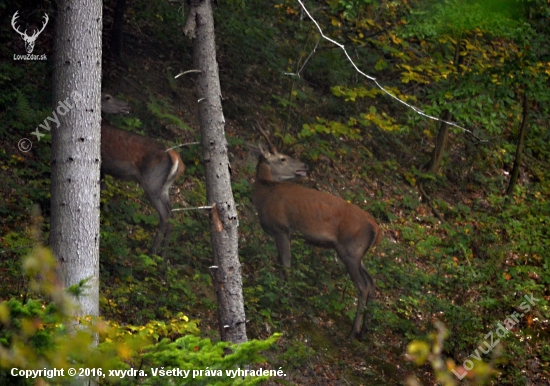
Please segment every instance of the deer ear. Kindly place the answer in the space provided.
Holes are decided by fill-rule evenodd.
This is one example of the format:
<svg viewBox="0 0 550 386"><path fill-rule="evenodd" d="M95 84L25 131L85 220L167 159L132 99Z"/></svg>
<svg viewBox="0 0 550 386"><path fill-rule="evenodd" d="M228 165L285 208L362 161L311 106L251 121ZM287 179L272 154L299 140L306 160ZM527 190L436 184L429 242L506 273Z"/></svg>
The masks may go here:
<svg viewBox="0 0 550 386"><path fill-rule="evenodd" d="M262 149L254 145L247 143L246 145L251 153L255 158L260 158L263 152L262 153Z"/></svg>
<svg viewBox="0 0 550 386"><path fill-rule="evenodd" d="M262 155L265 155L267 153L265 149L264 148L261 143L258 143L258 147Z"/></svg>
<svg viewBox="0 0 550 386"><path fill-rule="evenodd" d="M258 147L261 153L264 158L268 158L269 155L275 154L276 151L274 149L268 148L269 149L264 148L260 142L258 145Z"/></svg>

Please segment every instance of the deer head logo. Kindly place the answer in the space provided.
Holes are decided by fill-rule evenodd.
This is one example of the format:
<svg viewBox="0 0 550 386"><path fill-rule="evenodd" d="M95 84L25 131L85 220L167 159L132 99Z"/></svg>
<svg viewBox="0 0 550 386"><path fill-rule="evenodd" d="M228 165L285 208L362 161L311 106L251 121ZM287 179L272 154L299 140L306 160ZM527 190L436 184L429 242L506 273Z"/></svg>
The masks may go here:
<svg viewBox="0 0 550 386"><path fill-rule="evenodd" d="M35 45L35 41L42 32L46 26L49 20L49 18L47 14L44 15L44 20L42 28L40 31L36 30L31 37L26 34L26 29L24 32L20 32L16 24L16 20L19 16L17 11L12 18L11 24L14 30L21 35L25 43L25 47L28 54L32 53Z"/></svg>

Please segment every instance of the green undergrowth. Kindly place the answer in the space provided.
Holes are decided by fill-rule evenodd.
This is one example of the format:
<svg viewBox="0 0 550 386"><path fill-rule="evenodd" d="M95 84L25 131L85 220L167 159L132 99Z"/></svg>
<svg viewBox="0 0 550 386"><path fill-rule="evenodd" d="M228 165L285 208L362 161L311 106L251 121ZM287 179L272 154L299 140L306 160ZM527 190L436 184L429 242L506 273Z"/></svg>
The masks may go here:
<svg viewBox="0 0 550 386"><path fill-rule="evenodd" d="M258 353L270 348L278 338L277 334L263 341L253 340L237 345L226 342L214 342L207 338L201 338L197 323L180 312L162 321L151 319L142 325L134 325L101 318L74 317L75 306L72 296L82 292L85 282L74 285L66 291L58 286L55 271L55 259L46 248L38 247L23 259L23 274L27 284L24 296L0 302L0 384L32 385L39 379L44 384L63 384L77 375L86 378L99 380L101 384L129 385L134 384L164 384L167 375L174 384L254 385L268 378L263 372L258 376L235 376L237 371L250 370L252 366L265 364L265 359ZM99 345L93 345L94 336L99 340Z"/></svg>
<svg viewBox="0 0 550 386"><path fill-rule="evenodd" d="M234 193L239 215L239 246L249 338L265 339L277 332L284 333L265 360L273 368L282 367L289 375L278 384L331 384L396 385L415 374L423 385L448 382L444 375L464 369L487 336L515 312L521 315L496 347L478 358L462 384L526 385L547 383L550 376L549 320L550 280L550 186L548 181L549 137L546 102L542 98L533 105L533 117L527 137L521 177L511 197L504 196L516 147L519 117L518 94L501 88L502 103L472 94L486 85L469 76L456 79L434 67L437 63L446 68L453 39L407 40L392 29L397 25L405 28L410 5L385 2L381 9L374 2L331 1L316 14L336 40L356 45L353 56L361 68L375 69L377 79L406 100L438 115L446 105L457 106L457 117L474 126L476 135L487 134L481 142L461 130L451 130L450 142L438 176L423 171L436 139L438 125L410 113L355 74L338 51L322 43L297 78L285 73L299 71L319 38L293 2L252 2L221 4L216 11L219 58ZM169 355L185 347L218 351L217 343L205 343L196 333L215 340L218 335L216 300L208 267L213 263L208 212L195 210L173 213L174 228L165 260L148 254L159 219L138 185L107 179L101 200L100 289L101 313L122 340L144 326L157 334L158 351L146 351L151 364L183 366ZM377 285L377 298L367 306L368 331L362 342L347 342L356 307L356 291L335 251L311 248L296 236L292 243L292 266L287 281L281 278L274 241L261 230L250 200L255 168L244 143L257 143L261 137L251 126L259 120L282 151L309 164L311 177L298 183L337 195L371 213L384 231L384 241L362 259ZM21 320L30 316L45 321L43 330L1 329L0 334L36 334L35 348L47 351L58 334L48 300L29 293L29 278L22 273L21 258L32 251L37 242L30 208L38 203L45 221L38 224L45 244L49 230L49 134L26 153L17 151L17 141L29 133L51 113L48 68L1 63L0 125L0 190L4 205L0 205L0 300L11 302L2 320ZM167 40L166 31L181 30L182 16L169 3L129 4L129 35L149 37L129 40L130 70L121 77L142 79L139 90L125 89L133 108L130 117L113 117L114 124L155 138L168 146L199 139L192 80L171 79L175 68L192 68L191 52L181 35ZM172 186L171 197L175 209L207 205L201 147L179 148L187 172ZM481 51L482 31L460 47L500 58L501 51ZM181 323L195 326L186 339L173 329ZM527 312L519 308L527 295L538 299ZM490 48L507 47L504 38L493 39ZM434 72L433 83L420 82ZM428 45L436 56L421 52ZM477 60L465 56L467 65ZM6 337L2 349L12 344Z"/></svg>

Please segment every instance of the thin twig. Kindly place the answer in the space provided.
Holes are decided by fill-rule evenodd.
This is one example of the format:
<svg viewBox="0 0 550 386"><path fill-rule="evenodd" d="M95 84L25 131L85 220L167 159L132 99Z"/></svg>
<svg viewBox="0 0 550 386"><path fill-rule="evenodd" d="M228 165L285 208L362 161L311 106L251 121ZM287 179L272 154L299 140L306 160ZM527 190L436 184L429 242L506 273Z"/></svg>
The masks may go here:
<svg viewBox="0 0 550 386"><path fill-rule="evenodd" d="M210 205L211 206L204 206L185 208L178 208L172 209L172 212L184 211L199 210L204 210L211 209L214 207Z"/></svg>
<svg viewBox="0 0 550 386"><path fill-rule="evenodd" d="M166 152L167 152L174 149L186 146L188 146L200 144L200 142L190 142L192 143L187 143L179 145L177 145L166 150Z"/></svg>
<svg viewBox="0 0 550 386"><path fill-rule="evenodd" d="M306 65L309 60L316 51L321 40L321 38L319 38L316 43L315 46L306 59L303 64L301 68L295 73L289 73L285 72L284 75L295 76L300 77L300 74Z"/></svg>
<svg viewBox="0 0 550 386"><path fill-rule="evenodd" d="M199 210L208 210L213 208L213 205L208 205L210 206L203 206L184 208L178 208L172 209L172 212L184 211ZM239 204L234 205L239 208L240 204Z"/></svg>
<svg viewBox="0 0 550 386"><path fill-rule="evenodd" d="M437 209L433 203L431 198L425 191L421 182L420 181L417 185L418 189L428 205L432 210L432 211L437 218L443 223L449 224L448 223L443 216Z"/></svg>
<svg viewBox="0 0 550 386"><path fill-rule="evenodd" d="M194 69L192 70L188 70L181 73L180 73L174 77L176 79L181 76L191 73L200 73L203 71L201 70Z"/></svg>

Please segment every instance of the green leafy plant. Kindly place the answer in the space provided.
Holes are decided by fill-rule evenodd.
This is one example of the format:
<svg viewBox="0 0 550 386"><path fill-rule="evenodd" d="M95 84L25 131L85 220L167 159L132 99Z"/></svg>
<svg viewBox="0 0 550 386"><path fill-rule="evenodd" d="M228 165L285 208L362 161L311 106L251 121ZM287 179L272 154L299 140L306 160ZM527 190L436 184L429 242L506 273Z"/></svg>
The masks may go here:
<svg viewBox="0 0 550 386"><path fill-rule="evenodd" d="M94 374L83 374L119 384L133 384L138 379L145 384L157 384L169 370L187 372L188 377L173 379L178 384L209 384L224 385L235 384L250 385L258 383L272 375L282 376L283 372L274 370L251 373L248 366L266 361L258 352L270 348L280 335L275 335L264 341L253 340L239 345L223 342L214 343L209 339L201 339L196 324L181 313L168 322L152 321L143 326L121 325L95 318L73 316L74 306L71 296L79 296L84 282L71 287L67 292L58 286L55 270L55 260L48 249L40 247L27 257L23 264L33 296L23 300L13 299L0 303L0 380L8 383L22 381L17 378L18 371L55 368L59 371L53 379L45 372L38 376L56 384L70 377L69 369L75 369L78 375L81 369L94 369ZM99 335L100 344L95 348L92 343L94 334ZM123 377L129 370L132 374L131 380ZM13 376L13 368L17 368L16 377ZM42 294L45 298L35 297ZM28 379L29 384L35 381Z"/></svg>

